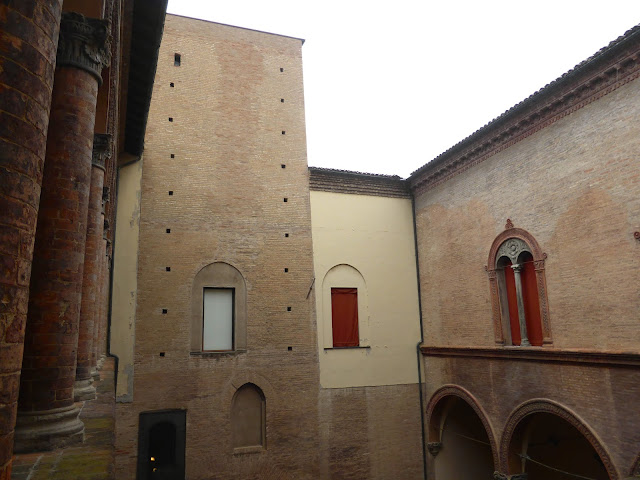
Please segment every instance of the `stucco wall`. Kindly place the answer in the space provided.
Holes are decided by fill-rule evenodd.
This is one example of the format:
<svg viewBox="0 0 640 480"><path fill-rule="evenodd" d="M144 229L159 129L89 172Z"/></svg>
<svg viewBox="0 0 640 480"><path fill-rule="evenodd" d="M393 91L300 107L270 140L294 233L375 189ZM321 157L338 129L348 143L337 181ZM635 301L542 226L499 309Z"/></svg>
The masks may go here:
<svg viewBox="0 0 640 480"><path fill-rule="evenodd" d="M316 191L311 191L311 202L319 353L320 363L320 380L323 388L407 384L417 382L416 345L420 339L415 257L411 200L406 199ZM360 342L361 348L332 349L332 340L330 291L331 287L358 287Z"/></svg>
<svg viewBox="0 0 640 480"><path fill-rule="evenodd" d="M117 239L114 250L114 266L112 290L112 306L110 336L110 352L118 357L118 370L116 390L116 399L120 402L130 402L133 397L133 377L135 326L137 295L137 276L140 218L141 182L143 162L141 159L118 169L118 199L116 221L116 231Z"/></svg>

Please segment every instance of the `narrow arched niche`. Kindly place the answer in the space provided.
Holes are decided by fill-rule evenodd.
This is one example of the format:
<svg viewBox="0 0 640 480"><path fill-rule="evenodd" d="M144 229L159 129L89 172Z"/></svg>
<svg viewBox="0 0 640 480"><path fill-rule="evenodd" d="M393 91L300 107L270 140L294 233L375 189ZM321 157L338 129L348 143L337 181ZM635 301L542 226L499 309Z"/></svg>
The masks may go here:
<svg viewBox="0 0 640 480"><path fill-rule="evenodd" d="M232 444L236 453L255 451L259 451L266 448L266 400L264 394L260 388L252 383L247 383L240 387L236 392L232 400L231 411Z"/></svg>

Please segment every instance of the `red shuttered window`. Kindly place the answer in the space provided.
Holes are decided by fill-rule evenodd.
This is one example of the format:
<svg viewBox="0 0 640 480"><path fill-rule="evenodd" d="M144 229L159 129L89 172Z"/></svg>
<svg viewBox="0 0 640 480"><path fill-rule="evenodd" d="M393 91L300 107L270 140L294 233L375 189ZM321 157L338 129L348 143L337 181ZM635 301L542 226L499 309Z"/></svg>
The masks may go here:
<svg viewBox="0 0 640 480"><path fill-rule="evenodd" d="M333 337L333 347L355 347L359 346L358 311L357 288L331 288L332 323Z"/></svg>

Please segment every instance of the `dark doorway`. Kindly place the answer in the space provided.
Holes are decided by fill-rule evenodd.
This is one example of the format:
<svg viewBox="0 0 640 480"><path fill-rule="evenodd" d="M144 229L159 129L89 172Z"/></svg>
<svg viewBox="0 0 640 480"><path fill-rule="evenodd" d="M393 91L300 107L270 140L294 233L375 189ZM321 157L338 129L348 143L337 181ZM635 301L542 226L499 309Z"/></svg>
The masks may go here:
<svg viewBox="0 0 640 480"><path fill-rule="evenodd" d="M457 397L449 397L442 400L436 407L432 420L435 424L431 426L442 447L434 460L435 479L440 480L483 480L493 478L494 466L492 449L487 432L481 420L471 406L462 399Z"/></svg>
<svg viewBox="0 0 640 480"><path fill-rule="evenodd" d="M165 411L146 412L140 413L139 422L137 480L184 480L185 472L186 415L186 410L163 410Z"/></svg>
<svg viewBox="0 0 640 480"><path fill-rule="evenodd" d="M562 418L551 413L542 412L532 414L526 417L518 424L510 442L509 457L510 468L511 472L527 472L529 480L561 480L579 478L587 478L597 480L606 480L610 478L602 460L587 438L574 426Z"/></svg>

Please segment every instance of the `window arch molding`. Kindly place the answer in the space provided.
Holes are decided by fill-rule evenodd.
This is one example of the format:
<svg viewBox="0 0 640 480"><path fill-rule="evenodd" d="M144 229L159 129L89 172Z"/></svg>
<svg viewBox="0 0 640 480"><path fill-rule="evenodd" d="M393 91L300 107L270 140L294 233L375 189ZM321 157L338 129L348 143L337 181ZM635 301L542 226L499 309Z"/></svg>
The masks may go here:
<svg viewBox="0 0 640 480"><path fill-rule="evenodd" d="M513 253L517 256L524 251L530 253L533 260L539 303L543 346L552 343L547 295L547 291L545 271L545 261L547 257L532 234L523 229L514 227L509 219L504 229L494 240L490 249L486 269L489 277L495 340L497 344L504 345L508 343L509 335L509 319L504 317L501 301L501 290L498 278L499 269L497 263L506 251L500 249L511 239L515 239L516 249Z"/></svg>
<svg viewBox="0 0 640 480"><path fill-rule="evenodd" d="M192 285L191 304L191 320L190 349L192 354L205 353L216 354L234 352L245 352L247 348L247 289L244 277L240 271L229 263L221 262L215 262L204 266L195 274ZM232 311L233 315L232 338L232 348L222 352L205 352L203 346L203 326L204 304L204 289L227 289L233 291Z"/></svg>
<svg viewBox="0 0 640 480"><path fill-rule="evenodd" d="M333 266L326 272L323 278L321 291L322 299L318 313L318 321L322 323L322 341L324 349L332 349L334 346L334 340L332 318L332 288L357 288L358 329L359 347L369 347L369 304L366 280L360 270L351 264L341 263Z"/></svg>

